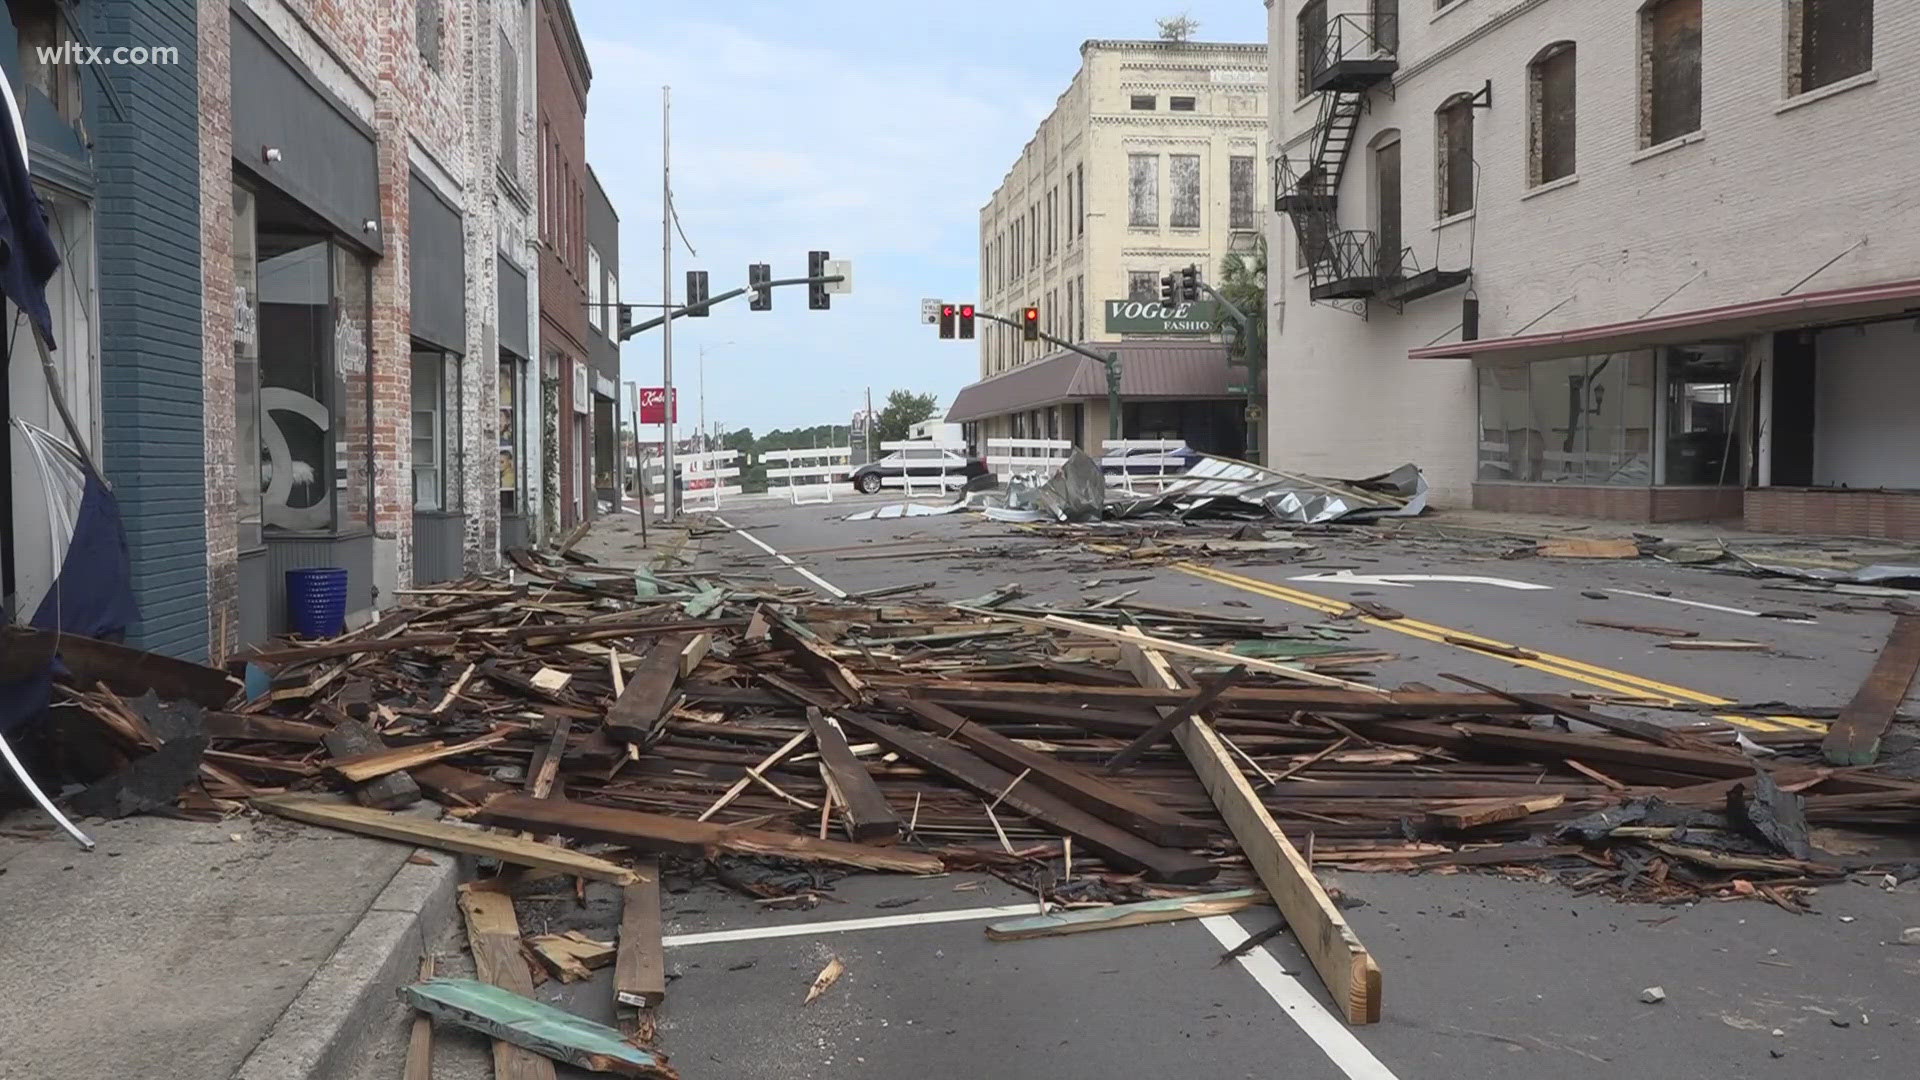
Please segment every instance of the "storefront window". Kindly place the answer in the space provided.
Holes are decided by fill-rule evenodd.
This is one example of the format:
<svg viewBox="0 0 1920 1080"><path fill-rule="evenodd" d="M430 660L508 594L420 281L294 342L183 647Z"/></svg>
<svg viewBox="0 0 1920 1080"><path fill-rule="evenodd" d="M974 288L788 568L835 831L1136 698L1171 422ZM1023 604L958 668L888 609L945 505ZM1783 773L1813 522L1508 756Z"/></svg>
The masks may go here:
<svg viewBox="0 0 1920 1080"><path fill-rule="evenodd" d="M253 193L236 184L232 189L233 356L234 362L235 452L235 485L239 549L245 551L262 546L262 506L261 435L259 411L259 327L255 199Z"/></svg>
<svg viewBox="0 0 1920 1080"><path fill-rule="evenodd" d="M417 511L437 511L444 509L445 469L445 404L442 354L436 351L417 350L412 355L411 386L411 447L413 508Z"/></svg>
<svg viewBox="0 0 1920 1080"><path fill-rule="evenodd" d="M522 513L523 507L520 486L521 464L518 453L521 416L519 404L523 365L521 361L506 356L499 364L499 412L497 444L500 510L503 515Z"/></svg>
<svg viewBox="0 0 1920 1080"><path fill-rule="evenodd" d="M1700 345L1669 348L1666 352L1666 430L1664 482L1673 485L1736 485L1743 482L1742 448L1736 434L1738 399L1743 353L1738 345Z"/></svg>
<svg viewBox="0 0 1920 1080"><path fill-rule="evenodd" d="M1653 355L1649 352L1627 352L1594 356L1484 364L1478 369L1479 409L1478 476L1480 480L1643 486L1652 482Z"/></svg>
<svg viewBox="0 0 1920 1080"><path fill-rule="evenodd" d="M318 235L269 233L258 236L259 468L263 521L267 530L315 532L360 530L370 526L372 489L371 394L369 357L370 271L360 257Z"/></svg>

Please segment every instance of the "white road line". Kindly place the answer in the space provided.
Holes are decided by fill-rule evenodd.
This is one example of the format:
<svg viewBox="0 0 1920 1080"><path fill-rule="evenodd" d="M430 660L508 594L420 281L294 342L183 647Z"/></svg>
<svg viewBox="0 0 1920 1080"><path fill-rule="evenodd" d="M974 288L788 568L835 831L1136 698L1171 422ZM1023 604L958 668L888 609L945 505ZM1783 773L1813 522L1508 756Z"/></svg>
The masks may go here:
<svg viewBox="0 0 1920 1080"><path fill-rule="evenodd" d="M716 514L712 518L726 528L731 530L804 577L821 589L837 599L845 599L848 594L811 571L799 565L791 558L782 554L747 531L733 525L725 519Z"/></svg>
<svg viewBox="0 0 1920 1080"><path fill-rule="evenodd" d="M863 930L957 922L1032 915L1036 906L1029 902L1022 904L938 911L845 920L756 927L662 936L662 946L667 948L739 941L817 935Z"/></svg>
<svg viewBox="0 0 1920 1080"><path fill-rule="evenodd" d="M1350 1080L1397 1080L1396 1075L1356 1038L1348 1026L1331 1013L1263 947L1256 947L1237 961L1298 1026ZM1223 947L1230 949L1244 942L1250 934L1233 916L1214 916L1199 920Z"/></svg>
<svg viewBox="0 0 1920 1080"><path fill-rule="evenodd" d="M1669 603L1758 618L1760 612L1655 594L1621 589L1607 589L1607 591Z"/></svg>

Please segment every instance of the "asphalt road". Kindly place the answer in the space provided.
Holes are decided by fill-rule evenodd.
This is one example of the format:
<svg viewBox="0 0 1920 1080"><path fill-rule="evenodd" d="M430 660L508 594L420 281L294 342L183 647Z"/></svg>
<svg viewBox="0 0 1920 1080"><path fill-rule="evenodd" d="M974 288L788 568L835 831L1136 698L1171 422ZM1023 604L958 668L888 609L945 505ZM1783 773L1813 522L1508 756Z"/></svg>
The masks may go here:
<svg viewBox="0 0 1920 1080"><path fill-rule="evenodd" d="M1232 966L1215 966L1224 947L1267 925L1272 913L1000 945L985 940L977 911L951 922L942 913L1028 902L994 879L863 877L838 882L835 903L804 913L769 911L709 887L666 884L671 986L658 1020L662 1044L686 1077L1008 1078L1065 1079L1202 1074L1220 1078L1697 1078L1839 1075L1866 1080L1912 1077L1920 1035L1920 948L1898 944L1903 927L1920 926L1920 884L1828 886L1805 916L1753 901L1656 908L1574 896L1559 887L1471 875L1343 874L1335 883L1362 903L1347 915L1383 968L1384 1020L1358 1029L1339 1023L1313 970L1286 934ZM1824 611L1809 594L1765 590L1753 581L1657 564L1498 559L1496 544L1313 537L1317 552L1283 564L1269 557L1208 560L1209 571L1115 566L1097 554L968 515L847 523L844 514L887 501L854 497L807 508L764 502L723 509L719 519L744 532L706 539L703 562L832 594L932 581L916 598L959 600L1017 581L1034 597L1064 601L1138 588L1138 600L1307 622L1351 598L1373 598L1407 614L1401 623L1373 624L1357 643L1399 654L1371 675L1385 685L1458 673L1513 689L1677 695L1706 703L1775 700L1810 706L1841 705L1867 670L1890 624L1887 614ZM1705 638L1765 641L1774 654L1674 652L1653 637L1577 624L1594 617L1696 630ZM522 920L610 935L618 912L605 897L581 907L564 898L522 906ZM1405 585L1298 579L1347 569L1355 573L1495 577L1546 589L1428 580ZM582 1014L609 1020L606 973L590 982L541 990ZM487 1076L478 1043L443 1039L440 1080ZM1526 647L1540 658L1520 663L1443 641L1466 633ZM815 972L837 957L848 973L813 1006L801 1002ZM1744 611L1802 610L1812 621L1785 621L1625 594L1625 589ZM901 924L843 929L833 924L878 917ZM1663 987L1664 1004L1642 1004L1642 989Z"/></svg>

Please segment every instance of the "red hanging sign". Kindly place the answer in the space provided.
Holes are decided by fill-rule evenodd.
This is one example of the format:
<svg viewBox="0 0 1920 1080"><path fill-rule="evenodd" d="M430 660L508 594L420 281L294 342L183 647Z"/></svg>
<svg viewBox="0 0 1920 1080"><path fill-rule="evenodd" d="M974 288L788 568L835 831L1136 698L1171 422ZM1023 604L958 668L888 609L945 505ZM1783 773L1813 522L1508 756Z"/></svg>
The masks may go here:
<svg viewBox="0 0 1920 1080"><path fill-rule="evenodd" d="M641 387L639 391L639 422L643 424L663 425L669 422L666 405L667 394L665 387ZM674 395L674 407L671 422L677 423L677 390Z"/></svg>

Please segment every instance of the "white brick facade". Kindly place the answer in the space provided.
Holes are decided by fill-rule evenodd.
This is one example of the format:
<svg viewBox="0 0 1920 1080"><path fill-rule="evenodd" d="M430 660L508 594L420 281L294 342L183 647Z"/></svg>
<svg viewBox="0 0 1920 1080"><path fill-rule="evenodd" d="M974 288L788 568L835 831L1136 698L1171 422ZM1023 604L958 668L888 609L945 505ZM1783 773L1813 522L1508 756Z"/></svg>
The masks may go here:
<svg viewBox="0 0 1920 1080"><path fill-rule="evenodd" d="M1455 0L1436 11L1432 0L1399 0L1400 40L1391 91L1372 90L1339 191L1341 229L1371 229L1375 194L1368 150L1396 130L1401 140L1402 234L1423 267L1472 268L1482 339L1554 333L1663 315L1920 277L1920 197L1913 193L1920 146L1907 136L1920 114L1920 5L1879 0L1870 73L1789 99L1788 0L1703 0L1701 125L1698 133L1648 150L1641 146L1640 0ZM1269 438L1274 463L1320 474L1362 476L1412 459L1424 467L1440 504L1465 505L1475 477L1476 412L1474 360L1408 358L1408 351L1459 338L1464 288L1413 301L1400 313L1376 301L1365 318L1309 300L1307 276L1295 272L1295 230L1266 202L1277 291L1273 298ZM1576 45L1577 165L1574 178L1529 188L1529 61L1562 40ZM1480 91L1490 79L1492 108L1475 110L1478 187L1473 214L1437 226L1435 110L1452 95ZM1273 0L1270 6L1271 154L1303 155L1317 117L1317 95L1297 95L1297 22L1304 0ZM1333 0L1331 13L1367 12L1366 0Z"/></svg>

